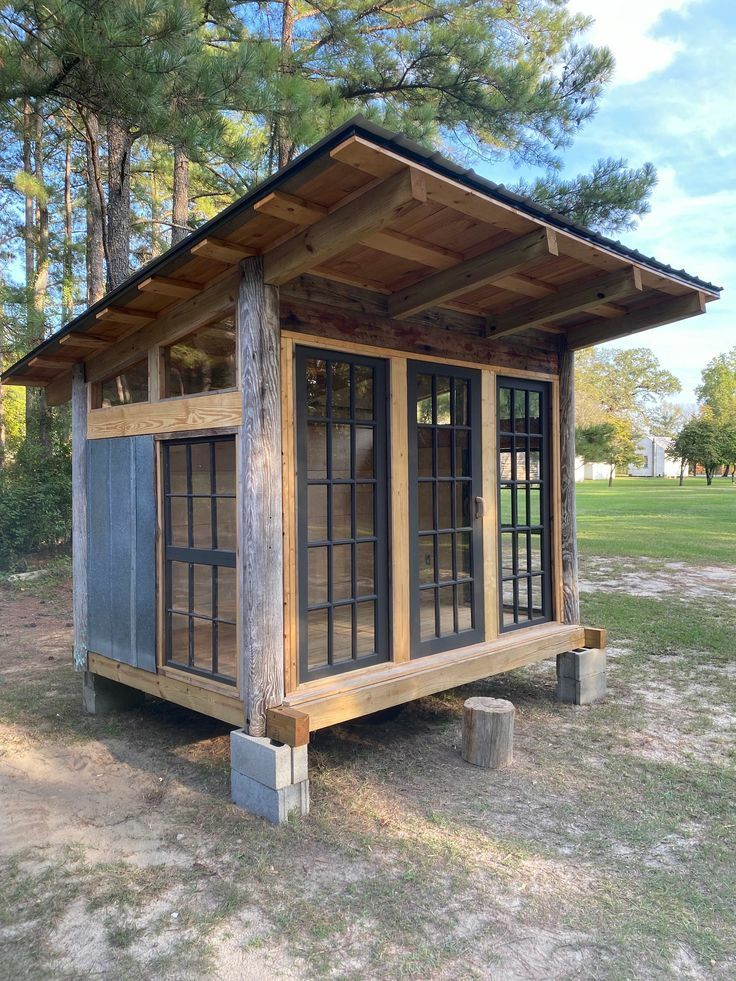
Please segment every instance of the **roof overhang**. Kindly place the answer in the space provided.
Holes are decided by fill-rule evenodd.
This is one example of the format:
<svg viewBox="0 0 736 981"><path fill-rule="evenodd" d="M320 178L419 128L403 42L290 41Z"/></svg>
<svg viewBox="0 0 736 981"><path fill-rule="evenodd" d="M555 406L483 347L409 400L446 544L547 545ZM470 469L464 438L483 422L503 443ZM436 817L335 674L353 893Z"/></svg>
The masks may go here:
<svg viewBox="0 0 736 981"><path fill-rule="evenodd" d="M262 255L266 282L282 287L305 273L368 290L384 298L387 315L396 320L411 320L434 308L459 311L482 319L485 335L492 339L539 329L565 334L572 350L703 313L706 303L717 298L721 289L570 222L412 142L356 117L133 275L3 373L4 383L46 386L52 403L67 399L72 365L92 359L133 333L142 332L228 275L245 257Z"/></svg>

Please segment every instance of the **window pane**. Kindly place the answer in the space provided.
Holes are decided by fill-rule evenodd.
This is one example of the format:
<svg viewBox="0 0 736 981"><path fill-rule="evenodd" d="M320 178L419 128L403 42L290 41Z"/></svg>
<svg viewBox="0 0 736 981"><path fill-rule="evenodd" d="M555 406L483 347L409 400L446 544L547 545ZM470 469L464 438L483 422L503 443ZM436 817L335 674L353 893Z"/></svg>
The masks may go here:
<svg viewBox="0 0 736 981"><path fill-rule="evenodd" d="M437 376L436 381L436 425L451 425L451 379Z"/></svg>
<svg viewBox="0 0 736 981"><path fill-rule="evenodd" d="M523 485L516 488L517 498L517 506L516 523L519 525L528 525L527 514L527 493L526 486Z"/></svg>
<svg viewBox="0 0 736 981"><path fill-rule="evenodd" d="M435 605L435 589L431 588L420 591L420 636L422 641L436 638Z"/></svg>
<svg viewBox="0 0 736 981"><path fill-rule="evenodd" d="M348 661L352 659L352 604L333 608L333 663Z"/></svg>
<svg viewBox="0 0 736 981"><path fill-rule="evenodd" d="M373 485L367 484L358 484L356 487L356 533L358 537L369 537L374 535L374 489Z"/></svg>
<svg viewBox="0 0 736 981"><path fill-rule="evenodd" d="M183 497L172 497L170 500L170 544L186 548L189 544L188 535L188 499Z"/></svg>
<svg viewBox="0 0 736 981"><path fill-rule="evenodd" d="M433 422L432 377L428 375L419 375L417 379L417 393L416 397L417 405L417 423L420 425L431 425Z"/></svg>
<svg viewBox="0 0 736 981"><path fill-rule="evenodd" d="M237 606L237 577L235 568L219 567L217 571L217 616L222 619L235 621Z"/></svg>
<svg viewBox="0 0 736 981"><path fill-rule="evenodd" d="M543 615L542 576L534 576L532 579L532 617L537 618Z"/></svg>
<svg viewBox="0 0 736 981"><path fill-rule="evenodd" d="M308 445L307 450L307 475L309 479L325 479L327 475L326 424L322 423L315 423L310 421L308 425L307 436Z"/></svg>
<svg viewBox="0 0 736 981"><path fill-rule="evenodd" d="M453 578L453 536L449 534L438 535L438 558L439 564L438 577L438 581L448 580Z"/></svg>
<svg viewBox="0 0 736 981"><path fill-rule="evenodd" d="M458 586L458 631L463 631L472 629L473 625L473 618L472 614L473 602L473 587L472 583L465 583Z"/></svg>
<svg viewBox="0 0 736 981"><path fill-rule="evenodd" d="M168 447L168 468L169 492L173 494L184 494L188 493L187 477L187 465L186 461L187 447L182 444L175 444Z"/></svg>
<svg viewBox="0 0 736 981"><path fill-rule="evenodd" d="M511 432L511 427L510 419L511 417L511 391L506 388L499 388L499 395L498 418L498 427L501 432Z"/></svg>
<svg viewBox="0 0 736 981"><path fill-rule="evenodd" d="M519 573L525 573L528 568L528 554L527 535L524 531L520 533L517 533L517 569Z"/></svg>
<svg viewBox="0 0 736 981"><path fill-rule="evenodd" d="M435 582L434 557L434 536L420 536L418 540L418 559L419 579L420 583L428 583Z"/></svg>
<svg viewBox="0 0 736 981"><path fill-rule="evenodd" d="M526 432L526 407L525 392L518 389L514 391L514 417L515 423L514 428L516 432Z"/></svg>
<svg viewBox="0 0 736 981"><path fill-rule="evenodd" d="M176 562L172 562L170 566L171 586L171 607L180 610L187 612L189 609L189 565L186 563Z"/></svg>
<svg viewBox="0 0 736 981"><path fill-rule="evenodd" d="M428 481L418 483L419 510L418 519L418 526L419 530L432 530L434 527L434 482Z"/></svg>
<svg viewBox="0 0 736 981"><path fill-rule="evenodd" d="M333 362L332 367L332 396L331 413L334 418L350 418L351 414L350 407L350 364L343 362Z"/></svg>
<svg viewBox="0 0 736 981"><path fill-rule="evenodd" d="M418 461L418 476L423 477L431 477L433 474L433 430L429 428L420 428L417 433Z"/></svg>
<svg viewBox="0 0 736 981"><path fill-rule="evenodd" d="M356 365L354 369L354 383L355 417L358 419L373 419L373 368L366 366Z"/></svg>
<svg viewBox="0 0 736 981"><path fill-rule="evenodd" d="M238 657L237 638L237 629L235 625L218 622L217 627L217 648L218 674L234 680L237 676L237 661Z"/></svg>
<svg viewBox="0 0 736 981"><path fill-rule="evenodd" d="M437 441L437 477L452 477L451 467L452 445L452 431L448 429L439 429L436 431Z"/></svg>
<svg viewBox="0 0 736 981"><path fill-rule="evenodd" d="M440 629L440 636L446 636L455 632L454 621L454 586L447 586L439 589Z"/></svg>
<svg viewBox="0 0 736 981"><path fill-rule="evenodd" d="M332 486L332 539L348 539L352 537L352 486L348 484L344 485L337 484Z"/></svg>
<svg viewBox="0 0 736 981"><path fill-rule="evenodd" d="M472 573L472 556L471 533L467 532L461 532L456 535L456 545L457 553L456 558L458 579L469 578Z"/></svg>
<svg viewBox="0 0 736 981"><path fill-rule="evenodd" d="M193 565L193 602L192 611L207 616L212 616L212 567L205 565Z"/></svg>
<svg viewBox="0 0 736 981"><path fill-rule="evenodd" d="M203 620L196 618L192 618L193 630L194 652L194 666L202 670L212 672L212 623L208 620Z"/></svg>
<svg viewBox="0 0 736 981"><path fill-rule="evenodd" d="M540 485L530 485L530 525L541 525L541 499L542 490Z"/></svg>
<svg viewBox="0 0 736 981"><path fill-rule="evenodd" d="M215 442L216 491L219 494L236 494L236 486L235 440L228 439Z"/></svg>
<svg viewBox="0 0 736 981"><path fill-rule="evenodd" d="M529 412L529 431L532 433L541 433L541 401L539 392L530 391L528 394Z"/></svg>
<svg viewBox="0 0 736 981"><path fill-rule="evenodd" d="M454 425L469 425L468 404L468 380L456 378L454 381L455 389L455 398L454 400L455 408Z"/></svg>
<svg viewBox="0 0 736 981"><path fill-rule="evenodd" d="M370 543L356 544L356 572L357 576L356 589L356 596L362 596L373 595L375 592L374 567L374 545L371 541Z"/></svg>
<svg viewBox="0 0 736 981"><path fill-rule="evenodd" d="M374 432L372 427L356 426L355 431L356 451L355 472L355 476L359 478L374 477L373 443L374 437Z"/></svg>
<svg viewBox="0 0 736 981"><path fill-rule="evenodd" d="M210 475L211 471L211 444L207 442L199 442L190 445L192 478L191 493L208 495L212 492Z"/></svg>
<svg viewBox="0 0 736 981"><path fill-rule="evenodd" d="M211 549L213 547L212 536L212 529L211 498L207 497L205 498L193 498L192 503L193 525L193 546L196 548Z"/></svg>
<svg viewBox="0 0 736 981"><path fill-rule="evenodd" d="M500 519L503 526L513 525L512 498L513 488L509 485L502 485L500 491Z"/></svg>
<svg viewBox="0 0 736 981"><path fill-rule="evenodd" d="M332 449L332 479L349 479L351 475L351 451L350 440L352 426L344 424L336 424L331 427Z"/></svg>
<svg viewBox="0 0 736 981"><path fill-rule="evenodd" d="M308 359L306 367L307 395L307 415L324 417L326 413L326 375L327 371L326 362L320 359Z"/></svg>
<svg viewBox="0 0 736 981"><path fill-rule="evenodd" d="M469 446L470 433L467 431L456 431L456 449L455 472L455 476L469 476L471 472L471 466Z"/></svg>
<svg viewBox="0 0 736 981"><path fill-rule="evenodd" d="M452 497L453 483L449 481L441 481L437 483L438 505L438 528L453 528L452 505Z"/></svg>
<svg viewBox="0 0 736 981"><path fill-rule="evenodd" d="M326 666L328 662L328 613L326 609L309 611L307 626L308 665L310 670L316 669Z"/></svg>
<svg viewBox="0 0 736 981"><path fill-rule="evenodd" d="M352 587L352 545L337 545L332 547L332 601L351 598L353 594Z"/></svg>
<svg viewBox="0 0 736 981"><path fill-rule="evenodd" d="M542 571L541 533L537 532L533 532L530 536L531 571Z"/></svg>
<svg viewBox="0 0 736 981"><path fill-rule="evenodd" d="M501 544L502 567L502 574L505 576L514 574L513 555L513 532L508 532L501 535L502 545Z"/></svg>
<svg viewBox="0 0 736 981"><path fill-rule="evenodd" d="M325 540L327 536L327 485L310 485L307 490L308 498L307 535L309 541Z"/></svg>
<svg viewBox="0 0 736 981"><path fill-rule="evenodd" d="M465 481L456 483L456 519L458 527L469 527L471 524L471 491L472 489L470 481Z"/></svg>
<svg viewBox="0 0 736 981"><path fill-rule="evenodd" d="M189 617L172 613L170 614L171 648L170 659L182 664L187 664L189 660Z"/></svg>
<svg viewBox="0 0 736 981"><path fill-rule="evenodd" d="M327 547L310 547L308 551L308 604L313 606L327 602L328 596Z"/></svg>
<svg viewBox="0 0 736 981"><path fill-rule="evenodd" d="M235 387L235 357L236 347L234 319L231 315L218 322L199 328L175 343L162 348L164 371L164 397L180 396Z"/></svg>
<svg viewBox="0 0 736 981"><path fill-rule="evenodd" d="M237 517L234 497L221 497L216 500L217 514L217 547L230 552L235 552L237 537Z"/></svg>
<svg viewBox="0 0 736 981"><path fill-rule="evenodd" d="M148 359L145 358L128 368L122 373L107 379L101 383L101 407L105 408L120 405L144 402L148 400Z"/></svg>
<svg viewBox="0 0 736 981"><path fill-rule="evenodd" d="M371 602L363 602L357 604L355 609L357 632L357 653L358 657L367 656L375 652L375 603Z"/></svg>
<svg viewBox="0 0 736 981"><path fill-rule="evenodd" d="M499 468L499 478L505 480L509 480L513 479L512 468L512 441L510 437L502 437L500 441Z"/></svg>

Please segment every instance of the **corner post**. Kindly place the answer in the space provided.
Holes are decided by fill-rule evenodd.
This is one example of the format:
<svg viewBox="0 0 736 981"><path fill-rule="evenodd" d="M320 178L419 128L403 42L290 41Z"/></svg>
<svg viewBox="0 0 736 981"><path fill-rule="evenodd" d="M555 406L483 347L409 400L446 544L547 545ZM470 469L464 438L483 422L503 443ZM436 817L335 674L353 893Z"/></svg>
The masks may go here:
<svg viewBox="0 0 736 981"><path fill-rule="evenodd" d="M563 606L562 619L565 624L580 624L580 614L578 580L578 552L576 526L575 449L575 409L574 354L563 339L560 349L559 381L560 397L560 449L562 561Z"/></svg>
<svg viewBox="0 0 736 981"><path fill-rule="evenodd" d="M87 530L87 388L85 377L84 363L74 365L72 371L72 561L73 579L73 657L75 670L87 671L87 633L88 615L87 592L87 561L88 553Z"/></svg>
<svg viewBox="0 0 736 981"><path fill-rule="evenodd" d="M242 261L237 316L239 374L242 402L242 421L239 433L238 491L239 537L240 673L245 713L244 727L249 736L263 737L266 733L267 710L282 703L284 696L282 495L281 427L280 408L280 331L277 289L264 283L262 257L254 257Z"/></svg>

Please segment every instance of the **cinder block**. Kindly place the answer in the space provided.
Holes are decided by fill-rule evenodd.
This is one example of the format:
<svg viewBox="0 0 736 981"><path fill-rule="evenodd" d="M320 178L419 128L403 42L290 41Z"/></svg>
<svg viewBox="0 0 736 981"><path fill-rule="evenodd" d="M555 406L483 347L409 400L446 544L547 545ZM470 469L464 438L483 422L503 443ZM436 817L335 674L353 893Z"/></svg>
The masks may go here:
<svg viewBox="0 0 736 981"><path fill-rule="evenodd" d="M287 822L291 813L296 813L301 816L309 815L309 782L306 780L277 789L267 786L236 770L231 770L231 793L234 804L274 824L283 824Z"/></svg>
<svg viewBox="0 0 736 981"><path fill-rule="evenodd" d="M570 704L581 705L591 704L605 697L607 690L607 672L600 672L596 674L587 675L578 681L568 677L558 676L557 683L557 697L559 701Z"/></svg>
<svg viewBox="0 0 736 981"><path fill-rule="evenodd" d="M606 651L602 649L586 648L562 653L557 656L557 677L563 677L578 681L588 676L607 672Z"/></svg>
<svg viewBox="0 0 736 981"><path fill-rule="evenodd" d="M250 736L242 730L234 730L231 734L231 769L245 775L274 790L278 790L291 784L298 783L308 778L307 747L299 747L300 752L287 745L273 743L269 738Z"/></svg>
<svg viewBox="0 0 736 981"><path fill-rule="evenodd" d="M143 692L112 680L90 672L84 672L82 697L84 710L91 714L105 714L112 711L124 711L138 707L143 703L145 696Z"/></svg>

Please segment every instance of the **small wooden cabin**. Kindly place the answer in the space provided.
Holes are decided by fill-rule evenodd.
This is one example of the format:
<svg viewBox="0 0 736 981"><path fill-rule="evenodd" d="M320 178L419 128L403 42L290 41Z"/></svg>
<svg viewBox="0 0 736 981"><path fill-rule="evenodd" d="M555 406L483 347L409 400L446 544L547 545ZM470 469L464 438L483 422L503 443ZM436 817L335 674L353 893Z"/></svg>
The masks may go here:
<svg viewBox="0 0 736 981"><path fill-rule="evenodd" d="M403 138L356 117L122 284L5 372L4 383L44 386L51 405L72 398L74 497L74 651L78 668L292 745L306 742L308 732L574 649L601 646L601 634L580 624L576 582L573 351L703 313L719 289L566 221Z"/></svg>

